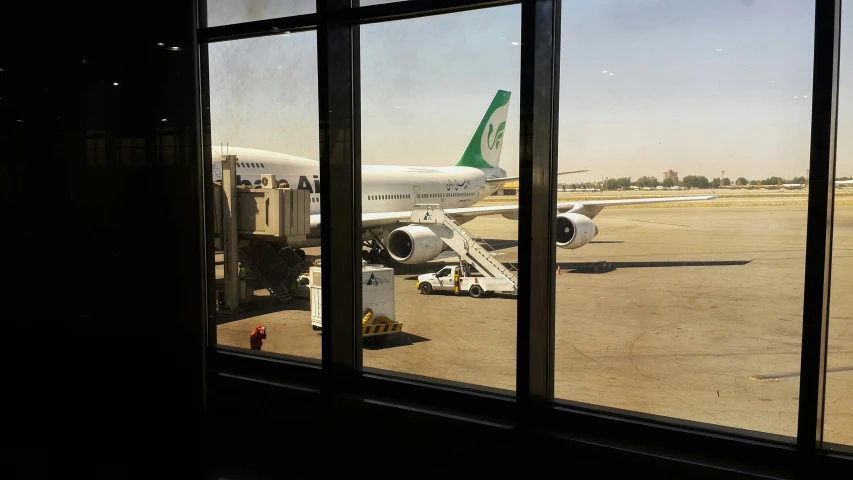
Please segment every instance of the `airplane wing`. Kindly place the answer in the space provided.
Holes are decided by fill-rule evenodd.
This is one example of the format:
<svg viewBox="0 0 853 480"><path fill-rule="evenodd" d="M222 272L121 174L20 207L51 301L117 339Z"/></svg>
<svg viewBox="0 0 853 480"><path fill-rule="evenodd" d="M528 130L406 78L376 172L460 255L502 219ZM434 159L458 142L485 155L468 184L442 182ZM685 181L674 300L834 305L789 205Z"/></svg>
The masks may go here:
<svg viewBox="0 0 853 480"><path fill-rule="evenodd" d="M717 196L708 195L702 196L668 197L609 200L597 200L566 202L557 202L557 210L561 213L569 212L581 214L593 219L606 206L629 205L711 200ZM520 206L516 205L504 205L457 208L448 208L443 211L454 217L469 219L485 215L510 214L517 213ZM366 228L397 224L409 224L411 219L411 211L402 211L398 212L362 213L362 226ZM320 214L312 214L310 222L312 228L320 228Z"/></svg>
<svg viewBox="0 0 853 480"><path fill-rule="evenodd" d="M853 185L853 180L836 180L835 183L837 185Z"/></svg>
<svg viewBox="0 0 853 480"><path fill-rule="evenodd" d="M486 179L486 183L504 183L512 181L517 181L521 177L517 176L511 176L509 177L490 178ZM557 175L563 175L579 173L586 172L590 170L576 170L572 171L558 172Z"/></svg>

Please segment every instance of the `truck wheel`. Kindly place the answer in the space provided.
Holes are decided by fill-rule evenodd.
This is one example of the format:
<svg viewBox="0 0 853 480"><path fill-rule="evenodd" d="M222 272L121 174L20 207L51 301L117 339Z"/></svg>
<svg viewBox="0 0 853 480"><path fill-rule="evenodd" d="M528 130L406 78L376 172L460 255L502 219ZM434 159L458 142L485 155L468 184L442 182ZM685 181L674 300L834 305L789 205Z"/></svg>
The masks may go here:
<svg viewBox="0 0 853 480"><path fill-rule="evenodd" d="M472 298L481 298L484 294L484 292L482 288L477 285L473 285L469 290L469 293Z"/></svg>
<svg viewBox="0 0 853 480"><path fill-rule="evenodd" d="M421 284L420 288L420 292L424 295L428 295L432 292L432 287L430 283L425 282Z"/></svg>

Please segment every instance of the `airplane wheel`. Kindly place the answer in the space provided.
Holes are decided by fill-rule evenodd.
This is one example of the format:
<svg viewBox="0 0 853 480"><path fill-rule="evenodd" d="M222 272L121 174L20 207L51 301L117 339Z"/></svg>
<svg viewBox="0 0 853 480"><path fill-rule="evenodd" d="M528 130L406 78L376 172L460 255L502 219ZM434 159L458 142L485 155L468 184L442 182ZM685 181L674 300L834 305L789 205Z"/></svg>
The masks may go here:
<svg viewBox="0 0 853 480"><path fill-rule="evenodd" d="M432 288L431 284L427 283L423 283L420 287L420 292L424 295L428 295L432 292Z"/></svg>
<svg viewBox="0 0 853 480"><path fill-rule="evenodd" d="M485 295L483 294L485 293L482 288L477 285L473 285L469 290L469 295L473 298L480 298Z"/></svg>

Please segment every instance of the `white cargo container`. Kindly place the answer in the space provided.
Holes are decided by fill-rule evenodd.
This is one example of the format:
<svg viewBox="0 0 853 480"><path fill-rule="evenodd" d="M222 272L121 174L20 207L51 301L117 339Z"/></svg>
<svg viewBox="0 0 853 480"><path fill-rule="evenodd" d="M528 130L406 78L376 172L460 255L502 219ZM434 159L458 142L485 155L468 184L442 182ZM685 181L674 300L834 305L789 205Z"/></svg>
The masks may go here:
<svg viewBox="0 0 853 480"><path fill-rule="evenodd" d="M394 269L386 267L369 265L362 267L362 308L364 312L368 307L374 312L372 318L387 317L394 323L381 325L375 324L363 327L363 335L370 335L391 333L402 330L401 325L396 321L395 308ZM311 322L315 330L322 329L322 288L321 267L311 267L309 272L310 282ZM361 318L356 320L360 322Z"/></svg>

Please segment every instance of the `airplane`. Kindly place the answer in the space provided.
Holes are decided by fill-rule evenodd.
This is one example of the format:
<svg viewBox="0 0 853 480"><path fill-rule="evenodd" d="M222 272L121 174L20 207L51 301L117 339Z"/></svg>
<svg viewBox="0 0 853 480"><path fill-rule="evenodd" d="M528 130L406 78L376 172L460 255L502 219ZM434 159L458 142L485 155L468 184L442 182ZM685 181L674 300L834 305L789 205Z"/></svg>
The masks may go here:
<svg viewBox="0 0 853 480"><path fill-rule="evenodd" d="M801 189L806 188L806 184L782 184L781 187L787 189ZM853 180L835 180L835 185L836 187L852 185L853 187Z"/></svg>
<svg viewBox="0 0 853 480"><path fill-rule="evenodd" d="M499 165L511 93L504 90L498 90L467 146L456 163L445 167L423 166L362 165L362 240L365 247L377 251L383 263L422 263L437 257L448 247L428 228L410 223L411 211L415 204L438 204L460 225L482 215L501 215L509 219L518 220L519 205L474 206L480 201L488 197L508 182L517 180L519 176L509 176ZM310 233L305 240L289 244L294 248L319 246L321 218L319 161L263 150L229 146L226 154L237 155L237 172L243 184L260 184L261 174L274 174L280 186L309 190L311 204ZM677 197L557 202L557 247L575 250L589 243L599 232L592 219L606 206L711 200L714 196ZM214 179L221 178L221 163L214 162ZM226 153L213 148L214 159ZM559 172L565 174L585 171Z"/></svg>

